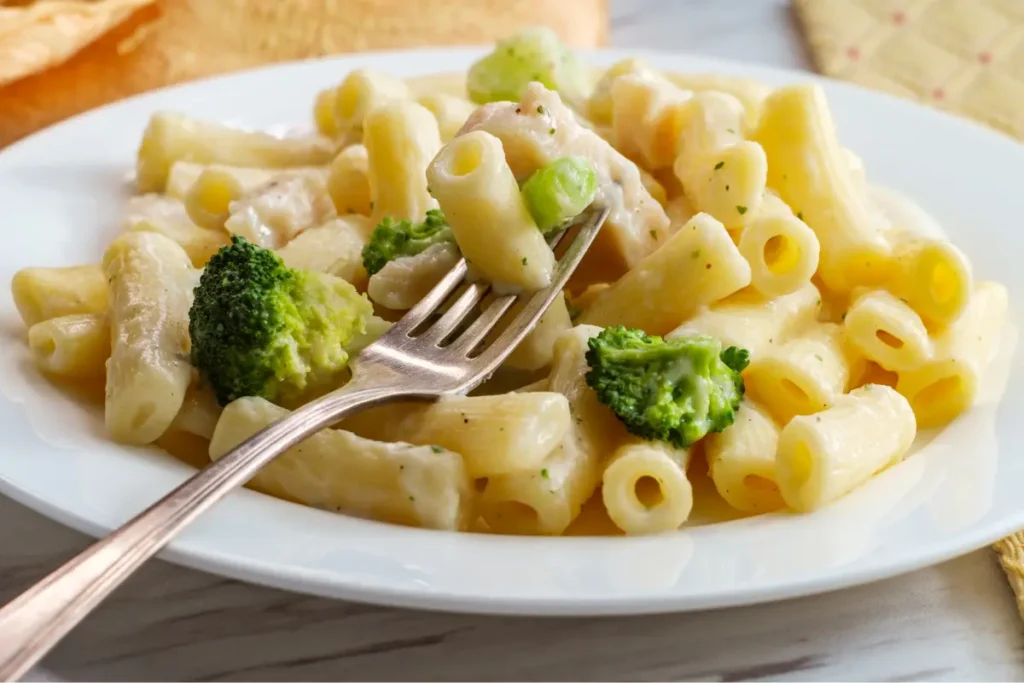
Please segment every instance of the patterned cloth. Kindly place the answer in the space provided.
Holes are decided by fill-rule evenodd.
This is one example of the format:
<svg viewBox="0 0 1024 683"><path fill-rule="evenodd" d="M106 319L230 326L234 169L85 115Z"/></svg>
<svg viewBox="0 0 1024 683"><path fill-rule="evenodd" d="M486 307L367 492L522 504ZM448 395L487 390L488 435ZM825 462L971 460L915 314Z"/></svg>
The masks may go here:
<svg viewBox="0 0 1024 683"><path fill-rule="evenodd" d="M815 63L822 73L896 94L978 120L1017 139L1024 140L1024 0L792 0ZM1018 610L1024 619L1024 531L997 542L994 547L1016 596Z"/></svg>

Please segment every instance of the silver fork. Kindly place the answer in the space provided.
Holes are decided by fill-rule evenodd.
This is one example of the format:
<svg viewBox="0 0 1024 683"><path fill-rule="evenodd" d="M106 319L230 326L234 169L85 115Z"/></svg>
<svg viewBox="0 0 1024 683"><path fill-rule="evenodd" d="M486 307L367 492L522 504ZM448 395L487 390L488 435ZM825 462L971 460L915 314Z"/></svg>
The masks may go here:
<svg viewBox="0 0 1024 683"><path fill-rule="evenodd" d="M181 529L232 490L248 481L264 464L317 431L361 409L401 399L436 399L446 395L465 394L486 380L530 330L563 288L608 215L608 209L592 206L574 219L579 231L557 264L549 287L525 297L524 307L488 345L485 339L517 299L515 295L498 296L467 327L464 323L489 291L488 285L469 283L442 314L439 310L465 278L467 267L462 259L429 294L378 340L364 349L351 363L352 379L345 386L308 404L261 431L203 469L126 524L95 543L0 610L0 681L17 680L122 582L177 534ZM553 247L566 234L565 230L551 241Z"/></svg>

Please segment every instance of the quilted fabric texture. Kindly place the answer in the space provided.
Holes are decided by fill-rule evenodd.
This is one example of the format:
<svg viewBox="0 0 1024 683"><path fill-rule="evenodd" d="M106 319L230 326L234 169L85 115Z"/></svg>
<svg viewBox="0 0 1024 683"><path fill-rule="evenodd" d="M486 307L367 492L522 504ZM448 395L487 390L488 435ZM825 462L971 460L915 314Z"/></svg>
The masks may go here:
<svg viewBox="0 0 1024 683"><path fill-rule="evenodd" d="M969 116L1017 138L1024 138L1024 0L793 0L817 67L825 74L928 103L940 108Z"/></svg>
<svg viewBox="0 0 1024 683"><path fill-rule="evenodd" d="M978 120L1024 141L1024 0L793 0L815 63L823 73L900 95ZM1016 596L1017 608L1024 619L1024 531L997 542L994 548Z"/></svg>

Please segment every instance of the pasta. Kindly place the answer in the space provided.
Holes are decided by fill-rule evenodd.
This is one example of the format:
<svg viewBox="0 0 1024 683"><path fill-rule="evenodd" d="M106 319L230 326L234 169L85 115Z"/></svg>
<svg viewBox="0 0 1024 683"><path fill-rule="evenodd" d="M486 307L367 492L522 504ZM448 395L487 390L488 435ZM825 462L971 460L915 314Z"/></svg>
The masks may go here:
<svg viewBox="0 0 1024 683"><path fill-rule="evenodd" d="M611 85L612 117L612 133L617 149L629 158L639 160L645 168L653 170L671 167L676 158L678 142L685 123L685 105L693 93L681 90L665 80L645 75L624 75L614 80Z"/></svg>
<svg viewBox="0 0 1024 683"><path fill-rule="evenodd" d="M369 179L369 159L366 147L361 144L347 146L332 160L327 181L327 189L336 210L340 215L351 214L371 215L373 203Z"/></svg>
<svg viewBox="0 0 1024 683"><path fill-rule="evenodd" d="M931 359L932 352L932 342L925 327L917 313L906 303L884 290L876 290L864 294L856 299L847 312L843 325L845 336L864 356L889 371L901 371L917 369Z"/></svg>
<svg viewBox="0 0 1024 683"><path fill-rule="evenodd" d="M787 424L795 415L808 415L827 409L845 392L852 379L860 374L857 357L852 355L844 345L839 326L831 323L816 323L799 336L777 346L772 346L753 358L745 376L746 386L751 395L765 405L780 424Z"/></svg>
<svg viewBox="0 0 1024 683"><path fill-rule="evenodd" d="M662 442L638 441L621 445L605 468L602 477L602 499L612 521L626 534L650 534L677 529L689 517L693 504L693 491L685 473L691 454L687 450L672 447Z"/></svg>
<svg viewBox="0 0 1024 683"><path fill-rule="evenodd" d="M135 232L122 235L109 246L104 256L103 272L110 285L111 354L106 369L105 419L108 432L115 441L134 444L152 443L167 429L180 409L192 376L192 370L187 360L189 341L187 326L191 292L195 279L188 256L176 243L156 233Z"/></svg>
<svg viewBox="0 0 1024 683"><path fill-rule="evenodd" d="M944 424L968 408L976 396L982 372L993 354L1005 319L1007 307L1007 291L1003 285L992 282L983 282L976 287L964 312L956 322L934 340L934 358L917 369L900 373L896 389L908 399L921 427L930 427Z"/></svg>
<svg viewBox="0 0 1024 683"><path fill-rule="evenodd" d="M124 230L157 233L169 238L183 248L196 268L202 267L212 255L228 243L228 234L223 230L212 230L199 227L190 218L182 201L166 196L154 194L134 196L128 201L126 213L122 226Z"/></svg>
<svg viewBox="0 0 1024 683"><path fill-rule="evenodd" d="M770 346L783 344L797 332L807 327L817 319L821 309L821 297L815 286L809 283L795 292L775 299L766 299L746 289L709 308L703 309L685 323L668 334L669 339L692 334L706 334L718 338L726 345L738 346L747 349L755 359L767 352Z"/></svg>
<svg viewBox="0 0 1024 683"><path fill-rule="evenodd" d="M786 295L809 283L818 266L819 256L819 244L814 232L779 199L767 192L759 209L747 224L743 226L737 245L740 252L751 266L751 286L767 298Z"/></svg>
<svg viewBox="0 0 1024 683"><path fill-rule="evenodd" d="M866 196L860 189L835 136L834 126L823 91L818 86L802 85L779 88L764 101L758 129L754 138L764 148L768 163L768 184L806 223L817 235L821 248L819 273L827 286L836 291L849 292L854 286L880 284L887 274L890 248L873 218Z"/></svg>
<svg viewBox="0 0 1024 683"><path fill-rule="evenodd" d="M270 168L284 168L327 164L333 155L333 146L324 138L278 138L262 132L248 131L190 118L177 113L158 113L151 118L139 149L136 168L136 182L140 192L164 192L172 164L178 161L213 163Z"/></svg>
<svg viewBox="0 0 1024 683"><path fill-rule="evenodd" d="M769 415L752 401L747 400L737 412L735 425L719 434L709 435L705 443L705 454L711 478L717 491L728 504L738 510L749 513L761 513L783 508L784 502L779 491L776 474L776 452L780 428Z"/></svg>
<svg viewBox="0 0 1024 683"><path fill-rule="evenodd" d="M281 137L170 112L152 115L135 157L136 191L100 264L23 268L11 280L12 297L26 329L28 352L38 372L59 383L105 384L104 424L109 438L120 443L158 446L196 467L223 454L304 402L341 387L354 376L350 363L465 258L470 278L492 288L462 302L472 319L502 295L547 287L558 263L548 241L591 203L608 210L607 219L569 282L493 375L470 394L379 405L319 432L261 468L247 486L289 501L374 520L440 530L539 535L581 534L595 511L604 520L600 533L655 534L704 523L716 508L727 518L784 510L813 514L908 455L919 428L940 427L972 408L1000 341L1010 302L1003 284L975 281L969 260L921 210L870 184L863 159L841 142L821 87L810 84L777 87L715 74L664 73L635 58L591 73L547 31L508 40L470 72L405 79L366 68L348 73L336 86L309 93L315 136ZM483 341L493 344L525 304L520 298Z"/></svg>
<svg viewBox="0 0 1024 683"><path fill-rule="evenodd" d="M354 144L362 141L363 130L366 116L376 107L394 100L404 100L410 98L410 90L402 80L372 69L362 69L351 72L334 91L333 125L335 132L332 137L340 139L346 144Z"/></svg>
<svg viewBox="0 0 1024 683"><path fill-rule="evenodd" d="M740 225L748 213L756 213L760 206L766 185L767 161L764 149L756 142L742 139L743 107L735 98L717 91L696 94L682 110L678 127L681 131L678 155L674 163L674 171L696 211L708 213L728 226Z"/></svg>
<svg viewBox="0 0 1024 683"><path fill-rule="evenodd" d="M420 105L410 102L399 101L385 104L370 111L365 117L363 139L368 157L367 173L372 212L375 222L387 216L398 219L421 220L428 210L436 207L436 203L428 191L427 179L424 174L429 163L441 147L440 135L436 121L430 112Z"/></svg>
<svg viewBox="0 0 1024 683"><path fill-rule="evenodd" d="M793 510L805 512L821 507L853 489L878 471L900 461L909 449L916 432L914 414L906 400L892 388L876 385L866 385L838 398L832 407L818 414L796 417L783 428L779 436L776 465L776 478L782 497Z"/></svg>
<svg viewBox="0 0 1024 683"><path fill-rule="evenodd" d="M106 279L100 267L92 265L55 268L27 268L17 272L12 280L11 289L15 305L24 323L29 326L57 317L78 314L102 314L107 310L108 298Z"/></svg>
<svg viewBox="0 0 1024 683"><path fill-rule="evenodd" d="M34 363L41 371L51 375L76 380L100 379L105 375L105 364L110 354L110 330L105 316L90 314L73 314L48 319L31 326L28 331L28 342Z"/></svg>
<svg viewBox="0 0 1024 683"><path fill-rule="evenodd" d="M542 463L539 469L489 478L481 497L481 514L491 528L502 533L531 534L558 534L564 531L579 513L583 504L593 493L599 484L601 464L614 448L615 442L622 438L616 423L583 380L582 373L586 366L585 353L587 340L600 331L595 326L577 326L561 336L556 344L551 374L548 381L549 390L564 394L568 400L573 421L569 431L562 441Z"/></svg>
<svg viewBox="0 0 1024 683"><path fill-rule="evenodd" d="M327 178L328 170L325 166L290 167L282 169L239 166L225 164L184 161L175 161L170 168L165 191L166 197L183 200L203 171L208 170L216 171L230 175L242 188L243 195L277 178L297 175L323 181Z"/></svg>
<svg viewBox="0 0 1024 683"><path fill-rule="evenodd" d="M322 508L399 524L453 530L464 529L469 522L470 487L461 456L456 453L435 447L370 441L341 430L324 430L285 452L260 470L248 485L283 498ZM210 458L215 460L245 439L287 414L286 410L259 398L242 398L228 405L218 421L210 445Z"/></svg>
<svg viewBox="0 0 1024 683"><path fill-rule="evenodd" d="M549 284L554 265L554 256L535 224L524 203L517 183L504 159L503 147L499 139L483 131L475 131L461 136L445 147L426 171L431 190L452 227L458 245L471 267L498 288L510 291L539 289Z"/></svg>
<svg viewBox="0 0 1024 683"><path fill-rule="evenodd" d="M647 257L609 288L598 295L582 317L582 323L602 326L618 324L642 329L654 335L668 332L692 315L699 306L710 304L739 290L750 282L750 267L739 253L722 224L707 214L698 214L672 236L664 246ZM657 296L662 291L674 292L672 297Z"/></svg>

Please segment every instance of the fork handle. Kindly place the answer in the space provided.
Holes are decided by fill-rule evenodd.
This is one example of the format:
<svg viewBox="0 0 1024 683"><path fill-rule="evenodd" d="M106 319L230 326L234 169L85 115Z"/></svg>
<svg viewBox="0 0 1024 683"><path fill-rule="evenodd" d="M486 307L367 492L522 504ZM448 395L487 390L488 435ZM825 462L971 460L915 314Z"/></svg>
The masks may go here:
<svg viewBox="0 0 1024 683"><path fill-rule="evenodd" d="M248 481L264 464L313 433L358 410L409 396L391 387L362 388L353 381L341 389L304 406L287 417L265 428L201 470L127 523L95 543L33 586L0 610L0 681L18 680L107 596L190 522L232 490Z"/></svg>

